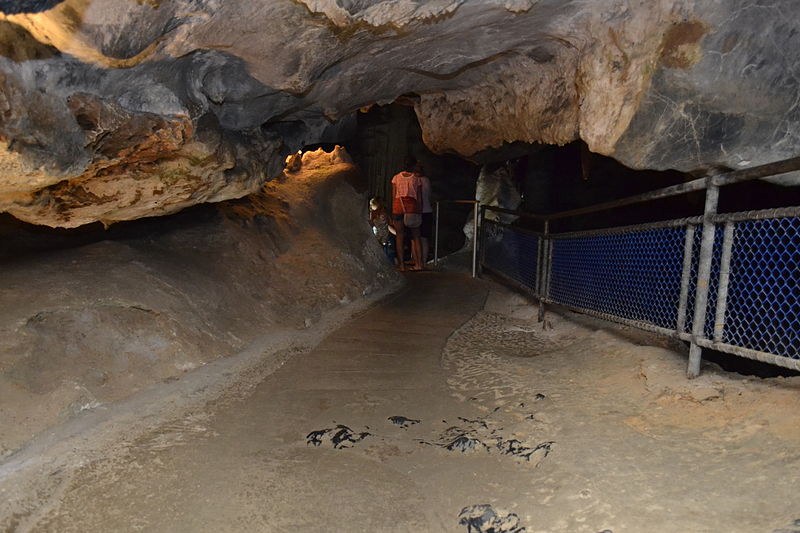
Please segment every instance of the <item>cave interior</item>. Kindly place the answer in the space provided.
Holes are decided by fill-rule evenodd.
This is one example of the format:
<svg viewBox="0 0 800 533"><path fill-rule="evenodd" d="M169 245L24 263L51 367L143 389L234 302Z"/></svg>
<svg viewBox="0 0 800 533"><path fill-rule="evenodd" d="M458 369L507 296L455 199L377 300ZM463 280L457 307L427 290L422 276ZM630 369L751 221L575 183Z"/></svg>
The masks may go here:
<svg viewBox="0 0 800 533"><path fill-rule="evenodd" d="M800 18L792 0L700 2L694 0L569 2L558 0L277 0L273 2L36 0L0 0L0 426L0 531L436 531L592 533L708 531L800 533L793 470L800 466L800 234L800 82L800 61L785 53L800 47ZM422 165L436 208L436 237L422 273L401 273L388 261L369 224L368 199L392 197L392 179L410 155ZM562 217L556 215L702 180L706 183L684 194ZM717 184L772 165L787 168L717 188ZM646 316L664 297L668 318ZM644 241L633 258L625 234Z"/></svg>

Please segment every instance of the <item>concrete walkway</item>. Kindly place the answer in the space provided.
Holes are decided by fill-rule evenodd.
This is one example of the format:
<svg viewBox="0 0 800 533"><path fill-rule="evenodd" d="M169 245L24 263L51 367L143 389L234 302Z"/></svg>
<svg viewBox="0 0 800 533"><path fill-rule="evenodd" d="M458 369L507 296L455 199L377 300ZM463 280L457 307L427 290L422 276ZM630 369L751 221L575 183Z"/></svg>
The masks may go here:
<svg viewBox="0 0 800 533"><path fill-rule="evenodd" d="M429 423L464 411L449 393L439 357L450 334L482 308L487 293L486 284L458 274L409 273L410 288L362 314L329 336L311 353L297 356L259 385L249 398L220 402L172 427L166 427L131 444L128 456L89 465L75 478L61 498L62 504L40 524L41 531L169 531L173 532L286 531L463 531L456 517L467 502L455 496L474 483L474 473L457 457L455 462L438 461L447 454L419 442L430 434ZM356 435L334 446L338 423L350 427ZM388 419L395 415L423 421L402 427ZM320 436L318 447L306 440L310 431L334 429ZM371 433L359 442L353 442L361 432ZM408 460L421 452L426 457Z"/></svg>
<svg viewBox="0 0 800 533"><path fill-rule="evenodd" d="M343 325L309 353L297 355L246 393L235 389L215 402L128 443L127 452L89 462L61 486L33 530L47 532L236 532L593 533L800 533L797 472L800 467L800 378L751 380L708 367L699 379L685 380L685 355L657 345L660 338L579 316L548 314L547 330L535 321L535 308L497 286L458 274L408 273L409 288ZM495 524L479 524L493 517L484 505L491 505Z"/></svg>

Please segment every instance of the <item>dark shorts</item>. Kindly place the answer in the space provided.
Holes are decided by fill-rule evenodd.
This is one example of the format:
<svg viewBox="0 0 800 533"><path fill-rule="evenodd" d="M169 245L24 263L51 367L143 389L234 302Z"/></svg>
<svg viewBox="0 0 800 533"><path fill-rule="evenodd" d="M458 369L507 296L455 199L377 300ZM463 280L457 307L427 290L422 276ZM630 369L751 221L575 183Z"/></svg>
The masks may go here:
<svg viewBox="0 0 800 533"><path fill-rule="evenodd" d="M421 233L421 237L431 239L433 235L433 213L423 213L422 216Z"/></svg>
<svg viewBox="0 0 800 533"><path fill-rule="evenodd" d="M403 213L395 214L397 213L392 213L391 217L393 222L402 224L403 222L404 215Z"/></svg>

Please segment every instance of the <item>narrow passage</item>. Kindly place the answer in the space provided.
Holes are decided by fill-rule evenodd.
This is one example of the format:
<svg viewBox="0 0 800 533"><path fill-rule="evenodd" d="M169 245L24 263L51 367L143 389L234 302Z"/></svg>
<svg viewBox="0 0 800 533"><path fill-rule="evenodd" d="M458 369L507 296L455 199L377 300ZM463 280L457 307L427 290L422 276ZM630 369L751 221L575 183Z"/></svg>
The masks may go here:
<svg viewBox="0 0 800 533"><path fill-rule="evenodd" d="M416 472L426 470L426 462L408 461L406 457L422 445L415 441L415 430L458 410L449 392L439 359L448 337L483 306L488 286L464 276L417 273L409 276L410 288L374 307L330 335L312 352L294 357L256 388L250 398L214 406L176 427L166 428L131 445L129 456L88 466L72 483L60 507L42 524L45 531L171 531L175 532L226 531L418 531L451 529L464 502L453 500L438 512L430 512L429 497ZM308 433L340 425L371 434L358 443L344 442L335 449L328 435L318 447L308 443ZM424 483L473 483L471 470L453 471L451 480L423 478ZM395 424L390 416L421 420L420 424Z"/></svg>
<svg viewBox="0 0 800 533"><path fill-rule="evenodd" d="M89 463L71 479L54 507L35 528L47 532L414 532L577 533L800 532L796 476L800 463L800 421L793 408L800 386L797 380L748 381L710 368L694 381L684 379L685 356L599 322L548 314L552 329L544 330L534 319L535 308L496 285L462 275L427 272L408 274L409 287L345 324L307 354L295 356L245 397L223 398L131 443L126 454Z"/></svg>

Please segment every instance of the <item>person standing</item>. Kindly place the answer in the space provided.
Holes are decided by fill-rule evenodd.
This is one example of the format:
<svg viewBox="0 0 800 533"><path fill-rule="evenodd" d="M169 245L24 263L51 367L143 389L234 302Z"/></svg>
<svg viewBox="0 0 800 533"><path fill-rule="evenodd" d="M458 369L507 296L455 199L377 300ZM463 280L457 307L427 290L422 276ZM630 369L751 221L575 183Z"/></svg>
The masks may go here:
<svg viewBox="0 0 800 533"><path fill-rule="evenodd" d="M424 175L424 169L421 163L417 162L415 169L415 173L419 179L421 184L422 216L422 222L420 227L421 255L421 264L424 269L427 263L430 247L430 242L433 236L433 211L431 199L431 184L429 178Z"/></svg>
<svg viewBox="0 0 800 533"><path fill-rule="evenodd" d="M405 170L398 173L392 179L392 217L396 235L396 250L399 262L398 270L405 271L405 238L406 232L411 232L412 270L422 270L423 266L420 233L420 228L422 221L422 186L421 181L415 172L417 162L412 158L407 158L405 165Z"/></svg>

